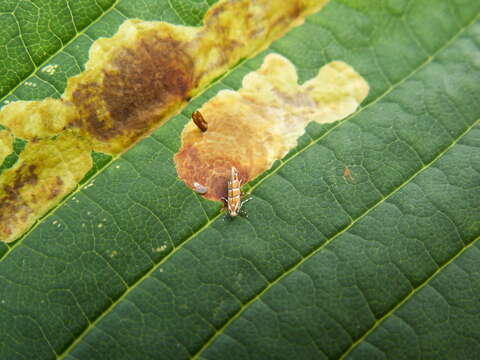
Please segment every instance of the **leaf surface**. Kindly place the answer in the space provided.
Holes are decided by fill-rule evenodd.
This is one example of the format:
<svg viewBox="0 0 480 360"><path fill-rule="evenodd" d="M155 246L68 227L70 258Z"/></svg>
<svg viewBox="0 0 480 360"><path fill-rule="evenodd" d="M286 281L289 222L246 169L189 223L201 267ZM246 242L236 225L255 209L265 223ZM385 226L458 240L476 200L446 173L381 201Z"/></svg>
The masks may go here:
<svg viewBox="0 0 480 360"><path fill-rule="evenodd" d="M0 273L0 359L173 359L194 357L207 359L326 358L380 359L421 358L474 359L480 351L479 275L480 199L480 104L477 99L480 88L480 3L469 1L383 1L337 0L330 3L256 57L238 65L190 103L189 107L131 150L105 166L100 156L92 178L46 217L27 236L12 245L2 245ZM222 89L239 89L244 75L259 68L268 52L281 54L295 64L302 83L315 76L321 66L336 59L348 63L370 83L370 94L359 110L346 120L329 125L310 124L297 147L248 188L254 199L245 206L249 217L226 221L218 203L203 200L178 179L173 159L180 146L180 135L192 112ZM111 36L125 18L137 17L198 26L210 2L184 1L90 1L66 2L36 2L8 0L0 4L1 41L0 58L2 101L37 99L61 95L67 78L79 72L87 58L89 45L100 36ZM41 70L46 64L62 64L52 77ZM56 13L51 26L39 26Z"/></svg>

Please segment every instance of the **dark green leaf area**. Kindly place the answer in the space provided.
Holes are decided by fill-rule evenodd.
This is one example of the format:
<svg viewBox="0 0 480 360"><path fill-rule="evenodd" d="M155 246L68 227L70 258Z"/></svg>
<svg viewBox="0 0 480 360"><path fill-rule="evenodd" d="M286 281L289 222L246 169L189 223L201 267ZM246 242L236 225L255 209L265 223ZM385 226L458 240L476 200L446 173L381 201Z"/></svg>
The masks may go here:
<svg viewBox="0 0 480 360"><path fill-rule="evenodd" d="M15 86L18 82L18 78L24 76L29 73L34 69L34 65L25 50L21 39L18 35L18 24L14 16L10 13L0 13L0 90L0 96L2 95ZM17 65L14 67L10 66L13 62Z"/></svg>
<svg viewBox="0 0 480 360"><path fill-rule="evenodd" d="M474 358L478 344L478 264L480 144L478 124L480 105L476 99L480 89L478 2L466 1L396 1L375 2L350 0L336 1L271 46L266 52L279 52L296 64L302 82L313 77L322 65L334 59L348 62L367 79L372 89L365 105L348 120L327 126L311 125L287 158L253 186L253 200L244 207L249 217L231 220L219 214L220 204L203 201L178 179L172 158L179 147L179 136L192 111L216 94L219 88L239 88L243 76L260 65L265 53L240 65L149 138L91 177L87 184L10 251L0 263L0 358L48 359L58 357L72 359L180 359L195 356L212 359L361 358L439 358L444 353L453 358ZM125 16L122 11L109 13L87 32L92 39L112 33ZM76 59L85 56L88 40L81 49L70 48Z"/></svg>
<svg viewBox="0 0 480 360"><path fill-rule="evenodd" d="M476 359L480 351L480 346L476 340L480 337L478 306L478 294L480 290L478 262L480 261L480 251L477 240L473 246L466 248L464 252L406 303L394 314L387 319L362 343L352 353L352 358L359 359L396 358L402 357L407 358L422 357L428 359L443 357L450 359Z"/></svg>
<svg viewBox="0 0 480 360"><path fill-rule="evenodd" d="M346 354L358 339L361 345L350 355L353 359L400 358L437 358L443 354L455 359L474 359L479 345L473 340L480 332L477 294L480 290L477 266L480 254L476 238L460 235L462 230L475 228L478 233L480 201L475 194L480 184L477 165L475 187L448 180L458 173L473 175L472 163L465 163L464 158L480 158L480 127L476 126L461 139L466 142L476 138L477 146L458 145L413 178L409 184L401 188L322 250L316 253L295 271L285 277L251 305L218 339L204 354L205 358L220 359L236 349L234 358L288 358L303 353L307 359L313 354L318 358L337 358ZM466 208L472 216L461 223L452 219L444 209L455 208L456 204ZM443 191L431 191L432 187Z"/></svg>
<svg viewBox="0 0 480 360"><path fill-rule="evenodd" d="M5 76L0 77L0 96L6 93L17 85L19 81L38 69L43 62L77 36L81 30L102 15L104 10L113 4L113 0L106 1L105 8L100 7L100 2L93 3L87 0L72 1L68 0L47 0L25 1L8 1L0 6L0 56L0 71Z"/></svg>
<svg viewBox="0 0 480 360"><path fill-rule="evenodd" d="M432 168L431 176L421 178L421 186L434 185L427 195L449 219L456 230L467 229L466 239L470 238L452 258L446 261L425 281L404 300L399 309L378 326L352 353L352 357L362 359L378 358L378 353L386 354L390 358L406 357L411 358L422 356L431 359L442 357L453 359L475 359L480 351L480 347L475 339L480 337L478 298L480 291L479 271L480 251L478 240L480 221L471 217L479 211L480 202L474 193L479 187L478 174L480 170L480 128L478 125L460 141L459 145L440 161L438 167ZM464 218L450 216L461 206ZM477 238L472 238L472 234L477 234Z"/></svg>
<svg viewBox="0 0 480 360"><path fill-rule="evenodd" d="M161 14L162 20L172 23L193 26L198 26L202 24L205 13L211 6L218 2L218 0L165 0L149 2L142 0L122 0L118 6L118 10L122 12L122 14L128 17L137 17L146 20L158 20L158 14Z"/></svg>

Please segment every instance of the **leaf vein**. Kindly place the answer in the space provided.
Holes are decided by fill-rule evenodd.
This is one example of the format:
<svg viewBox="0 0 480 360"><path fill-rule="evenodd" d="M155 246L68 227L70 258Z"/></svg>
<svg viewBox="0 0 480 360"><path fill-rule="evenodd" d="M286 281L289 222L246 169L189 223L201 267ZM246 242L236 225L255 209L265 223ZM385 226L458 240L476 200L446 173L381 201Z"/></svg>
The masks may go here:
<svg viewBox="0 0 480 360"><path fill-rule="evenodd" d="M362 336L353 343L351 345L338 359L345 359L352 350L366 338L382 323L390 316L391 316L404 304L414 295L423 288L444 269L451 264L468 249L474 245L480 238L480 235L470 243L462 248L458 253L454 255L451 259L441 266L426 279L420 285L415 288L403 299L389 311L375 322Z"/></svg>

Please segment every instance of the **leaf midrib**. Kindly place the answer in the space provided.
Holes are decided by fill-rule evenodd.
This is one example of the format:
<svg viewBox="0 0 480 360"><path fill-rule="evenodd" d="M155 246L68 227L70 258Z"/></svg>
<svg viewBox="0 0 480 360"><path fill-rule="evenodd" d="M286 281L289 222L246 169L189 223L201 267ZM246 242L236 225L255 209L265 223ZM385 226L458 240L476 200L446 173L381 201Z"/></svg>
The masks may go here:
<svg viewBox="0 0 480 360"><path fill-rule="evenodd" d="M411 181L416 175L422 172L440 158L447 152L477 124L480 120L477 120L461 134L447 147L428 163L412 175L405 181L375 204L360 215L344 228L328 239L321 245L306 255L296 264L273 280L270 284L257 295L246 303L220 328L209 339L192 357L194 359L198 358L205 349L212 344L221 333L253 303L283 278L296 269L315 254L321 250L339 236L350 229L351 227L377 207L396 193ZM480 15L477 14L472 20L463 27L459 28L459 31L428 57L420 65L398 82L392 84L387 90L365 106L361 108L354 113L331 128L318 138L313 140L284 161L267 175L251 187L248 193L251 193L266 180L275 174L292 160L316 144L330 134L331 132L340 127L352 118L377 103L409 79L420 71L426 66L431 63L434 58L454 42L472 25L479 19ZM108 315L126 296L145 280L181 249L187 243L208 228L216 220L224 213L220 212L208 220L205 224L176 247L167 255L137 280L131 284L119 298L108 307L93 321L89 321L89 325L57 358L62 359L72 351L104 317ZM217 81L221 82L230 71L229 71Z"/></svg>

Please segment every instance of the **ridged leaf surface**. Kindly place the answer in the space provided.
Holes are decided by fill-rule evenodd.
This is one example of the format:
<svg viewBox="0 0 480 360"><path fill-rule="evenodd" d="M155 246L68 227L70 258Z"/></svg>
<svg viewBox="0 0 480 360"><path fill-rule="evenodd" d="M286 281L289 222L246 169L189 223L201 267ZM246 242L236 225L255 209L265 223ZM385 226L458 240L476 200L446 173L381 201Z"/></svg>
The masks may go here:
<svg viewBox="0 0 480 360"><path fill-rule="evenodd" d="M480 21L480 2L463 0L405 1L336 0L270 46L265 52L236 66L147 139L105 166L100 157L90 179L34 227L30 234L10 245L0 245L0 359L179 359L193 357L208 359L476 359L480 353L480 170ZM178 179L173 159L180 146L180 135L192 112L223 88L239 89L244 75L259 68L266 53L280 53L295 64L302 82L314 77L322 65L338 59L348 63L368 81L371 92L358 111L345 120L326 126L311 124L293 151L248 188L253 200L245 206L249 218L226 219L219 204L203 200ZM102 36L111 36L127 17L200 26L204 13L215 1L79 0L0 0L0 92L3 102L61 96L67 79L83 70L91 43ZM41 71L48 64L60 64L53 77Z"/></svg>

